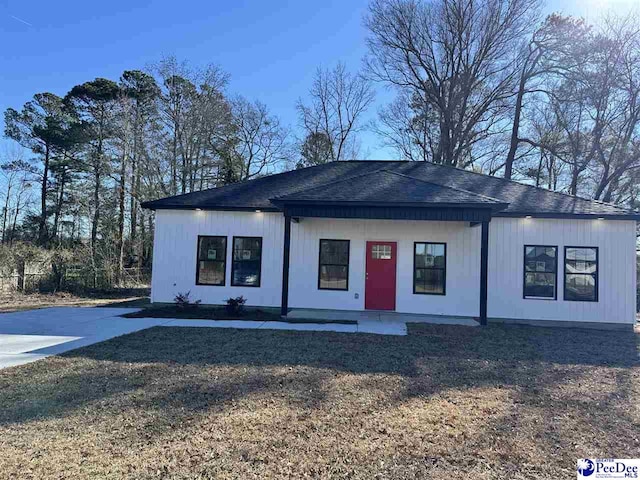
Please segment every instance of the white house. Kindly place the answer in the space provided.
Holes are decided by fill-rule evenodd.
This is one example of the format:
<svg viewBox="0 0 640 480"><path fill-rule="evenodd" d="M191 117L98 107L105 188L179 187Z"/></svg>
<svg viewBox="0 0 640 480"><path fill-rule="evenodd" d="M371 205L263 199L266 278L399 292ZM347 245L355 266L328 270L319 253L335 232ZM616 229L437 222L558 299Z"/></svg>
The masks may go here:
<svg viewBox="0 0 640 480"><path fill-rule="evenodd" d="M152 302L172 302L177 293L187 291L206 304L223 304L228 297L245 296L248 305L278 307L285 316L293 309L388 310L407 313L471 317L482 323L494 321L630 328L636 315L636 213L610 204L575 197L495 177L424 162L351 161L330 163L213 189L147 202L143 206L156 211L152 288Z"/></svg>

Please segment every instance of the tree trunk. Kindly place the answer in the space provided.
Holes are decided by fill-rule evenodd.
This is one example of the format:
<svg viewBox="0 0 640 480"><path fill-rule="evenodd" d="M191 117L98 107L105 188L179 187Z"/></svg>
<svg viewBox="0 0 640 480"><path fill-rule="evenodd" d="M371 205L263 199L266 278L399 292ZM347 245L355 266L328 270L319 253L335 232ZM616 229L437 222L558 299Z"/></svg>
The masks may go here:
<svg viewBox="0 0 640 480"><path fill-rule="evenodd" d="M93 273L93 287L96 288L98 282L97 277L96 254L96 249L98 226L100 218L100 186L101 178L99 165L94 165L94 193L93 197L94 205L94 213L92 221L91 240L91 250Z"/></svg>
<svg viewBox="0 0 640 480"><path fill-rule="evenodd" d="M2 244L6 243L7 231L7 222L9 210L9 206L10 194L12 186L10 182L7 188L7 192L5 200L5 204L3 210L2 236Z"/></svg>
<svg viewBox="0 0 640 480"><path fill-rule="evenodd" d="M139 189L139 180L137 152L137 132L134 136L134 142L131 160L131 175L130 208L130 234L131 244L134 255L137 254L136 247L137 223L137 197Z"/></svg>
<svg viewBox="0 0 640 480"><path fill-rule="evenodd" d="M118 200L119 207L118 224L117 250L118 252L118 263L115 283L119 285L124 268L124 230L125 208L125 194L126 156L126 151L122 157L120 173L120 178L118 190L119 199Z"/></svg>
<svg viewBox="0 0 640 480"><path fill-rule="evenodd" d="M177 147L178 139L178 124L174 120L173 138L172 151L171 174L171 192L173 196L177 194L177 153L178 145Z"/></svg>
<svg viewBox="0 0 640 480"><path fill-rule="evenodd" d="M145 261L145 266L151 260L152 254L152 240L153 224L152 215L148 215L148 238L146 244L147 242L147 249Z"/></svg>
<svg viewBox="0 0 640 480"><path fill-rule="evenodd" d="M579 172L577 164L574 164L572 170L572 177L569 192L572 195L577 195Z"/></svg>
<svg viewBox="0 0 640 480"><path fill-rule="evenodd" d="M41 212L39 221L38 236L39 245L45 245L47 241L46 226L47 213L46 210L46 200L48 185L48 177L50 158L50 147L46 143L45 148L44 163L41 190Z"/></svg>
<svg viewBox="0 0 640 480"><path fill-rule="evenodd" d="M609 166L610 165L606 164L600 181L596 189L594 196L594 200L600 200L603 193L610 180L609 174L610 170Z"/></svg>
<svg viewBox="0 0 640 480"><path fill-rule="evenodd" d="M140 268L144 265L145 261L144 255L145 255L146 231L145 223L144 212L141 212L140 221L140 231L139 250L138 267Z"/></svg>
<svg viewBox="0 0 640 480"><path fill-rule="evenodd" d="M518 92L516 100L513 123L510 141L510 147L505 164L505 170L504 179L512 179L512 173L513 165L519 142L519 130L524 92L525 88L526 78L523 72L520 80Z"/></svg>
<svg viewBox="0 0 640 480"><path fill-rule="evenodd" d="M25 280L26 262L23 260L19 260L18 264L17 273L18 277L17 280L17 290L19 291L24 292L25 284Z"/></svg>
<svg viewBox="0 0 640 480"><path fill-rule="evenodd" d="M536 187L540 186L541 177L541 173L543 164L543 162L544 155L541 149L540 153L540 157L537 170L536 179ZM509 172L509 177L510 179L511 172ZM507 178L506 173L505 174L505 178Z"/></svg>
<svg viewBox="0 0 640 480"><path fill-rule="evenodd" d="M16 201L16 206L13 221L13 223L9 239L9 245L11 246L13 242L14 237L17 226L17 221L19 216L20 210L20 197L19 195Z"/></svg>
<svg viewBox="0 0 640 480"><path fill-rule="evenodd" d="M64 198L64 191L66 180L66 170L63 166L61 170L60 185L60 190L58 198L56 204L56 209L54 217L53 235L58 241L60 244L60 235L58 234L59 220L61 215Z"/></svg>

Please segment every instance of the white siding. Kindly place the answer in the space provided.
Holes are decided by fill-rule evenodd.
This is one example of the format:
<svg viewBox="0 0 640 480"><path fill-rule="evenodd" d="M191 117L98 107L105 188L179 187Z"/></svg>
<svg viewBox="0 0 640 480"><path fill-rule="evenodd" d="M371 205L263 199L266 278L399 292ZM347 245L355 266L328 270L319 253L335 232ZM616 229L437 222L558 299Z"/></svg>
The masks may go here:
<svg viewBox="0 0 640 480"><path fill-rule="evenodd" d="M397 242L397 272L396 311L407 313L424 313L448 315L477 316L479 309L479 256L480 228L469 228L469 223L453 222L319 219L304 218L292 227L289 307L334 308L349 310L363 310L365 289L365 243L372 240ZM413 295L413 248L416 241L447 243L447 269L446 273L447 295ZM350 239L349 291L318 290L319 239Z"/></svg>
<svg viewBox="0 0 640 480"><path fill-rule="evenodd" d="M368 240L395 241L398 245L396 308L397 312L469 316L479 316L480 227L470 228L467 222L438 222L320 219L306 218L292 225L289 307L364 310L365 245ZM631 323L635 321L635 221L619 221L494 218L490 225L488 315L493 318ZM210 304L222 304L228 297L244 295L250 305L279 307L281 295L284 218L278 213L187 211L158 210L156 214L152 291L152 302L172 302L176 293L190 291L192 298ZM565 246L599 246L599 299L597 303L563 301L563 258ZM558 300L523 300L523 250L525 244L558 245ZM413 244L417 241L447 242L447 295L413 295ZM321 239L350 239L349 291L317 290L319 243ZM231 245L234 236L263 236L261 284L260 288L230 287ZM222 235L228 237L226 283L224 287L195 285L197 235Z"/></svg>
<svg viewBox="0 0 640 480"><path fill-rule="evenodd" d="M192 300L200 299L204 304L223 304L228 297L244 296L248 300L247 305L268 306L279 306L281 301L283 236L284 220L281 214L269 213L166 210L157 210L156 215L152 280L152 302L172 302L177 293L191 291ZM260 287L244 287L230 286L232 236L256 236L263 237L261 279ZM226 286L195 286L197 242L197 235L227 236Z"/></svg>
<svg viewBox="0 0 640 480"><path fill-rule="evenodd" d="M635 221L530 219L494 218L490 225L490 236L488 282L488 316L497 318L554 320L592 322L635 323L636 295L635 250L636 244ZM599 247L599 302L564 301L564 246L584 246ZM524 245L547 245L558 246L558 300L523 299Z"/></svg>

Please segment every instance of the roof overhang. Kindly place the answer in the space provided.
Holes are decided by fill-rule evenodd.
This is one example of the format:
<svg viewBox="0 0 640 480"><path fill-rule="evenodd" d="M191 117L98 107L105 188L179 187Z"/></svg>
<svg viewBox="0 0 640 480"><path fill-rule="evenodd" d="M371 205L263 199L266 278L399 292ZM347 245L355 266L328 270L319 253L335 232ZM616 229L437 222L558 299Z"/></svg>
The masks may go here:
<svg viewBox="0 0 640 480"><path fill-rule="evenodd" d="M565 213L529 212L509 212L502 211L494 213L493 217L514 218L524 218L526 217L544 219L557 219L602 220L640 221L640 213L618 214L585 214Z"/></svg>
<svg viewBox="0 0 640 480"><path fill-rule="evenodd" d="M362 204L344 204L308 203L302 204L297 203L283 205L284 215L294 217L308 217L346 219L364 219L453 221L475 222L490 221L492 214L492 208L473 206L465 206L439 205L425 206L384 204L380 205Z"/></svg>
<svg viewBox="0 0 640 480"><path fill-rule="evenodd" d="M144 202L140 205L144 208L151 210L194 210L217 211L242 212L253 212L257 211L266 212L281 212L283 209L273 206L274 207L252 206L245 206L239 207L235 206L213 205L205 205L201 206L197 205L169 205L165 204L159 205L154 205L153 202Z"/></svg>

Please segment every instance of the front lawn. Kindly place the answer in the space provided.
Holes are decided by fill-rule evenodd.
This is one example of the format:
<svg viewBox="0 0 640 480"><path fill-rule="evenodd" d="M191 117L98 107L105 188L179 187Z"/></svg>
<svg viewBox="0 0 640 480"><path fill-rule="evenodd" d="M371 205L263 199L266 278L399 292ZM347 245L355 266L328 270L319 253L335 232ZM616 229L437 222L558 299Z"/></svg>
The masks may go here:
<svg viewBox="0 0 640 480"><path fill-rule="evenodd" d="M636 334L626 333L497 326L482 328L412 325L408 337L328 333L192 328L153 328L38 362L0 371L0 478L101 478L224 478L477 479L575 479L575 459L594 457L637 458L640 447L640 374Z"/></svg>

